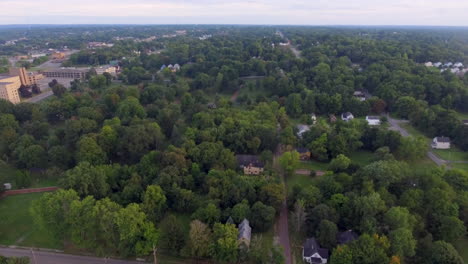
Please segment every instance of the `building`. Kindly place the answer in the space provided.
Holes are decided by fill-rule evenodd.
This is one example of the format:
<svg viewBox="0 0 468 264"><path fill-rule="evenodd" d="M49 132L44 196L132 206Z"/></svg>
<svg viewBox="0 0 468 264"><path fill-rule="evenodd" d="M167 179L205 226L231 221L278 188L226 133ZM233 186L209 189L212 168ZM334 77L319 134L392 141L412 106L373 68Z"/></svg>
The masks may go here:
<svg viewBox="0 0 468 264"><path fill-rule="evenodd" d="M328 259L329 253L327 249L320 248L319 244L318 243L315 238L310 238L305 241L305 242L303 246L303 261L310 264L324 264L328 262Z"/></svg>
<svg viewBox="0 0 468 264"><path fill-rule="evenodd" d="M245 219L239 224L238 229L238 244L240 245L244 245L247 247L251 246L250 245L251 239L251 232L252 230L247 219Z"/></svg>
<svg viewBox="0 0 468 264"><path fill-rule="evenodd" d="M361 101L365 101L366 100L366 96L364 92L360 91L355 91L353 94L354 97Z"/></svg>
<svg viewBox="0 0 468 264"><path fill-rule="evenodd" d="M9 71L9 75L12 76L19 76L22 85L26 86L37 85L39 80L41 80L45 77L41 74L38 74L28 73L26 69L24 68L10 68Z"/></svg>
<svg viewBox="0 0 468 264"><path fill-rule="evenodd" d="M464 67L463 63L459 62L457 62L452 66L455 67L459 68Z"/></svg>
<svg viewBox="0 0 468 264"><path fill-rule="evenodd" d="M317 118L315 114L311 114L311 120L313 125L315 125L317 122Z"/></svg>
<svg viewBox="0 0 468 264"><path fill-rule="evenodd" d="M463 120L462 122L463 124L468 126L468 120Z"/></svg>
<svg viewBox="0 0 468 264"><path fill-rule="evenodd" d="M433 66L436 67L441 67L442 65L442 63L440 62L436 62L438 63L434 63Z"/></svg>
<svg viewBox="0 0 468 264"><path fill-rule="evenodd" d="M42 72L43 75L49 78L59 78L78 79L82 80L86 79L86 73L90 70L87 68L62 68L60 69L55 69L47 70Z"/></svg>
<svg viewBox="0 0 468 264"><path fill-rule="evenodd" d="M108 65L106 66L102 66L95 68L96 73L99 75L101 75L105 73L108 73L114 76L115 75L117 74L116 69L116 67Z"/></svg>
<svg viewBox="0 0 468 264"><path fill-rule="evenodd" d="M342 113L341 118L342 120L347 122L353 120L354 118L353 114L350 112L344 112L346 113Z"/></svg>
<svg viewBox="0 0 468 264"><path fill-rule="evenodd" d="M429 61L430 62L426 62L425 65L427 67L433 67L433 63Z"/></svg>
<svg viewBox="0 0 468 264"><path fill-rule="evenodd" d="M309 131L310 131L310 126L303 124L298 124L296 127L298 131L297 134L298 137L302 138L303 134Z"/></svg>
<svg viewBox="0 0 468 264"><path fill-rule="evenodd" d="M236 157L238 164L241 169L243 169L244 174L249 175L258 175L264 172L264 165L262 161L260 160L258 156L252 155L237 155Z"/></svg>
<svg viewBox="0 0 468 264"><path fill-rule="evenodd" d="M19 89L21 86L21 81L19 76L0 76L0 98L7 100L14 104L20 103Z"/></svg>
<svg viewBox="0 0 468 264"><path fill-rule="evenodd" d="M358 234L351 230L349 230L347 231L338 233L336 238L339 245L343 245L351 242L355 240L359 237Z"/></svg>
<svg viewBox="0 0 468 264"><path fill-rule="evenodd" d="M54 60L60 60L65 58L65 53L61 52L55 52L51 54L51 58Z"/></svg>
<svg viewBox="0 0 468 264"><path fill-rule="evenodd" d="M431 144L432 148L437 149L450 149L451 145L450 140L450 138L446 137L436 137L433 139L433 143Z"/></svg>
<svg viewBox="0 0 468 264"><path fill-rule="evenodd" d="M300 160L310 160L311 154L310 150L304 147L300 147L296 148L296 150L299 154L300 156Z"/></svg>
<svg viewBox="0 0 468 264"><path fill-rule="evenodd" d="M368 123L368 125L373 126L380 125L381 123L381 121L379 117L377 116L366 116L366 120Z"/></svg>

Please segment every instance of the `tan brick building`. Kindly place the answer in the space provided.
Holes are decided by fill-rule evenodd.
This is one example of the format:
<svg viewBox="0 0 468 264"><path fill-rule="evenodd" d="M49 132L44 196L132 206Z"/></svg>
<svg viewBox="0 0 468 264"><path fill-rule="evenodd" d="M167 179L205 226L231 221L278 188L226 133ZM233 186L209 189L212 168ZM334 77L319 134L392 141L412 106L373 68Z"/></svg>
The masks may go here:
<svg viewBox="0 0 468 264"><path fill-rule="evenodd" d="M41 74L38 74L28 73L25 68L10 68L9 71L9 75L12 76L18 76L20 79L22 85L27 86L33 85L37 84L39 80L43 79L45 77Z"/></svg>
<svg viewBox="0 0 468 264"><path fill-rule="evenodd" d="M7 100L15 104L20 103L19 89L21 86L21 81L19 76L0 76L0 98Z"/></svg>

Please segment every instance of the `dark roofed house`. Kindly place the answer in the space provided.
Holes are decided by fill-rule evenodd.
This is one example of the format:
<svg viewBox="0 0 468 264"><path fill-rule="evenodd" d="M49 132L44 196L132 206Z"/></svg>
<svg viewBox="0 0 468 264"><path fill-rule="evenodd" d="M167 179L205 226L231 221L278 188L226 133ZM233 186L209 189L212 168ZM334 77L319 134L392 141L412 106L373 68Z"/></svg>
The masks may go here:
<svg viewBox="0 0 468 264"><path fill-rule="evenodd" d="M261 174L264 170L264 165L262 161L260 160L259 156L253 155L236 155L236 157L238 164L241 169L243 169L244 174L249 175L257 175Z"/></svg>
<svg viewBox="0 0 468 264"><path fill-rule="evenodd" d="M346 113L342 113L341 118L344 121L349 121L353 119L354 119L354 117L352 113L350 112L344 112Z"/></svg>
<svg viewBox="0 0 468 264"><path fill-rule="evenodd" d="M303 246L303 260L308 263L311 264L323 264L327 263L329 255L329 253L327 249L321 248L320 247L318 243L315 239L316 238L308 238L305 242Z"/></svg>
<svg viewBox="0 0 468 264"><path fill-rule="evenodd" d="M299 154L300 156L300 160L309 160L311 156L311 154L310 150L304 147L298 147L297 149L296 147L296 150Z"/></svg>
<svg viewBox="0 0 468 264"><path fill-rule="evenodd" d="M451 138L445 137L435 137L433 140L432 145L431 143L432 148L437 149L450 149L451 144L450 139Z"/></svg>
<svg viewBox="0 0 468 264"><path fill-rule="evenodd" d="M248 247L249 247L251 239L251 232L252 230L247 219L244 219L239 225L238 230L239 234L238 235L238 241L240 245L243 244Z"/></svg>
<svg viewBox="0 0 468 264"><path fill-rule="evenodd" d="M337 235L337 240L338 244L342 245L345 244L349 243L355 240L359 237L358 234L351 230L347 230L349 231L342 232Z"/></svg>

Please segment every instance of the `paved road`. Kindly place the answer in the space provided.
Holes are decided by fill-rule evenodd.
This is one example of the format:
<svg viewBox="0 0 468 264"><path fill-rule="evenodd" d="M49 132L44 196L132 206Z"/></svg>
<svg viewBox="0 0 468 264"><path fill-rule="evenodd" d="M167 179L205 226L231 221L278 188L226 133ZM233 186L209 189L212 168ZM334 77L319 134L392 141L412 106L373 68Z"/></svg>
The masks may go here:
<svg viewBox="0 0 468 264"><path fill-rule="evenodd" d="M26 100L26 102L35 103L39 102L53 95L53 92L49 90L49 91L44 92L36 96Z"/></svg>
<svg viewBox="0 0 468 264"><path fill-rule="evenodd" d="M403 137L409 137L410 135L407 130L400 126L401 123L407 123L410 121L404 120L399 120L391 118L387 113L387 118L390 125L389 129L394 131L398 131ZM443 166L444 165L449 167L450 166L448 161L441 159L430 150L428 150L427 155L429 159L430 159L439 166Z"/></svg>
<svg viewBox="0 0 468 264"><path fill-rule="evenodd" d="M30 257L30 264L101 264L105 263L110 264L140 264L145 262L121 260L100 258L94 257L71 255L67 254L50 252L30 250L24 249L4 248L0 248L0 255L11 257Z"/></svg>

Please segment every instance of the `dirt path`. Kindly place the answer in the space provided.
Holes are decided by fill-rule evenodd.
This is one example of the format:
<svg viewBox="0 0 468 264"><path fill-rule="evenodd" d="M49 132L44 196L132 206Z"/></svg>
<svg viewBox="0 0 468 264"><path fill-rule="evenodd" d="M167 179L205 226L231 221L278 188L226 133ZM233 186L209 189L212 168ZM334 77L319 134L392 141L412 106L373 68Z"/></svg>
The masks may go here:
<svg viewBox="0 0 468 264"><path fill-rule="evenodd" d="M289 232L288 215L289 214L287 204L286 197L280 210L280 214L277 220L276 225L276 230L279 237L279 244L283 247L284 251L285 260L285 264L292 264L291 251L289 236ZM280 144L278 145L274 155L273 166L278 173L282 176L285 184L285 192L287 198L287 189L283 171L281 169L279 163L279 158L282 152Z"/></svg>
<svg viewBox="0 0 468 264"><path fill-rule="evenodd" d="M231 96L230 101L234 103L237 99L239 95L240 89L240 87L237 91L236 89L236 92Z"/></svg>
<svg viewBox="0 0 468 264"><path fill-rule="evenodd" d="M0 193L0 198L1 198L13 195L23 194L32 193L45 192L54 191L58 189L58 187L45 187L41 188L34 188L26 189L10 190L6 191L1 194Z"/></svg>

